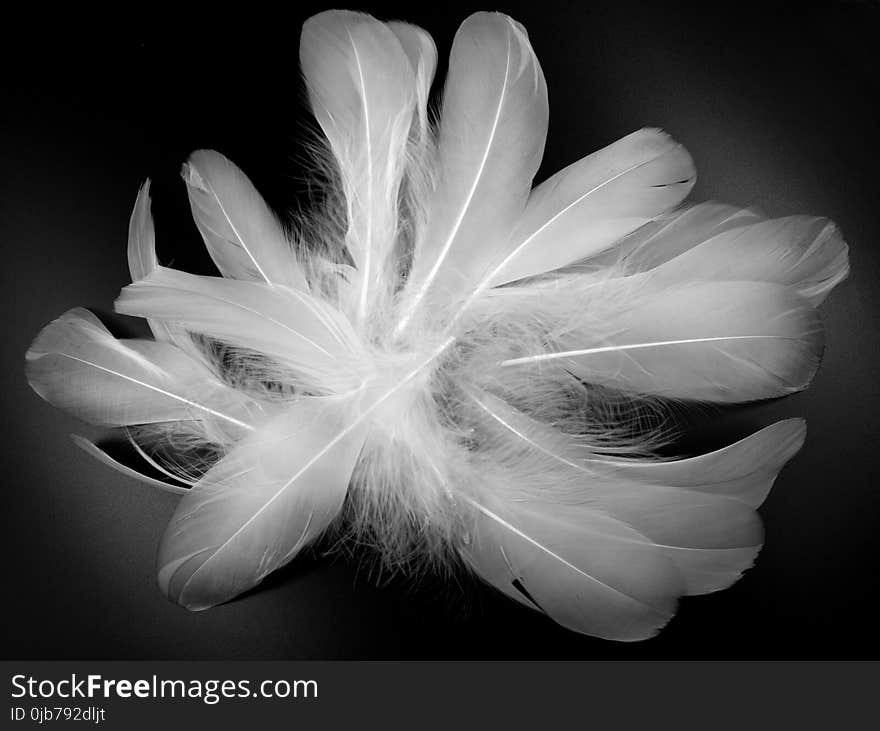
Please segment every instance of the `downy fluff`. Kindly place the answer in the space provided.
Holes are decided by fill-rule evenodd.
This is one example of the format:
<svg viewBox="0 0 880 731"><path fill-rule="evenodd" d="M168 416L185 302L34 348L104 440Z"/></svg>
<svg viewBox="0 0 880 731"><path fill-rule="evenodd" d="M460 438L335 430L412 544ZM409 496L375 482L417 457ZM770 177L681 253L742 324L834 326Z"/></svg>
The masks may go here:
<svg viewBox="0 0 880 731"><path fill-rule="evenodd" d="M805 437L802 419L783 420L719 451L671 462L651 456L664 437L661 414L672 400L729 403L780 397L806 387L819 364L823 338L816 306L848 272L847 247L832 222L802 215L778 219L714 202L682 207L696 174L686 150L658 129L641 129L531 187L543 153L548 116L546 83L523 26L501 13L475 13L463 23L454 40L438 123L427 108L438 55L430 35L416 26L333 10L305 22L299 54L313 113L326 139L316 159L330 181L322 203L289 235L242 172L216 151L196 151L182 170L195 222L222 277L196 276L158 264L147 182L137 196L129 230L128 255L133 283L121 290L115 311L148 319L154 340L116 340L89 311L74 308L44 328L27 353L27 376L39 396L87 421L122 429L161 480L140 473L79 436L76 443L114 468L183 497L160 543L157 578L164 594L190 610L204 610L250 589L329 530L376 546L390 567L462 564L509 597L578 632L622 641L651 637L673 616L678 597L725 589L751 565L763 540L756 509Z"/></svg>

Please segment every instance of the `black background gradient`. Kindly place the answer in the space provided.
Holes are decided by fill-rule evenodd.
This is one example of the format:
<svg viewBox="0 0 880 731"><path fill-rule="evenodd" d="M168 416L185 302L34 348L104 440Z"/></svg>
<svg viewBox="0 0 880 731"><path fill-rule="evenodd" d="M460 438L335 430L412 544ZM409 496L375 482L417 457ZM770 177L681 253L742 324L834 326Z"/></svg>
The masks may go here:
<svg viewBox="0 0 880 731"><path fill-rule="evenodd" d="M291 210L308 195L301 180L302 145L308 125L297 61L301 20L322 7L259 11L242 5L225 17L220 5L203 6L206 17L153 16L148 4L127 5L129 17L79 17L57 30L7 24L0 106L0 227L3 310L3 560L4 656L18 659L415 658L859 658L880 656L876 625L880 547L880 483L878 479L878 241L877 149L880 12L876 3L694 6L540 2L497 4L526 26L549 83L550 131L541 178L642 126L663 127L691 151L700 175L692 197L758 206L773 216L807 213L836 219L850 244L853 272L822 307L827 333L825 361L809 391L783 400L741 408L696 421L701 444L715 446L783 417L804 415L810 427L806 446L781 475L763 508L767 542L754 569L729 591L683 601L678 615L657 638L639 644L618 644L575 635L466 579L453 586L395 579L378 587L359 557L303 556L243 599L194 615L165 601L155 584L155 547L177 500L121 477L77 450L68 433L100 434L49 406L31 392L23 376L23 354L37 330L69 308L82 304L104 314L127 279L125 252L127 221L140 182L151 176L161 261L210 273L177 171L193 148L216 148L244 169L276 210ZM422 25L434 35L443 60L459 22L479 5L356 4L383 19L399 17ZM139 323L110 318L124 332L143 332Z"/></svg>

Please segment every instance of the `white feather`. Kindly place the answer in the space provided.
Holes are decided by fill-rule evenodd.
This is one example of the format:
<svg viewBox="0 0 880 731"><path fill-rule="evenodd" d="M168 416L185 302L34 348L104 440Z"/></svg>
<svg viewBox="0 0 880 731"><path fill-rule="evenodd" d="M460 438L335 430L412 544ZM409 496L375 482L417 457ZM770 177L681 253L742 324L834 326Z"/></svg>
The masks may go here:
<svg viewBox="0 0 880 731"><path fill-rule="evenodd" d="M716 234L652 270L651 277L655 286L674 286L678 283L702 279L725 281L756 281L773 282L790 286L815 306L848 274L847 248L834 224L826 219L803 216L790 217L768 220L726 230Z"/></svg>
<svg viewBox="0 0 880 731"><path fill-rule="evenodd" d="M191 275L162 267L149 276L123 289L116 303L117 311L125 314L152 317L175 322L189 330L277 358L315 379L321 378L330 383L341 382L336 388L345 390L356 386L358 375L354 359L358 340L347 320L321 300L300 291L281 286L264 287L258 283Z"/></svg>
<svg viewBox="0 0 880 731"><path fill-rule="evenodd" d="M707 202L687 206L643 226L625 238L611 250L600 256L591 258L589 263L609 265L622 261L627 273L634 273L651 269L724 231L759 222L764 218L755 210L714 202Z"/></svg>
<svg viewBox="0 0 880 731"><path fill-rule="evenodd" d="M417 239L414 264L407 285L398 332L402 332L432 288L451 301L466 293L487 269L502 256L513 225L524 208L533 176L537 171L543 152L548 120L547 94L543 74L523 28L506 16L496 13L475 13L463 23L454 40L440 126L437 170L438 186L427 202L428 218L424 232Z"/></svg>
<svg viewBox="0 0 880 731"><path fill-rule="evenodd" d="M578 501L582 507L616 519L638 532L642 541L667 557L679 570L687 594L704 593L728 587L752 562L760 547L762 534L759 520L751 506L693 482L693 475L699 471L691 469L691 484L683 485L660 481L664 475L675 478L675 469L650 473L651 463L615 464L593 458L584 444L528 417L489 393L470 394L481 410L491 418L489 427L517 440L523 447L549 459L548 469L559 470L561 482L565 473L579 473L570 477L582 481L583 487L575 487L566 499ZM763 467L745 476L750 484L767 482ZM688 468L678 463L677 471ZM716 452L716 463L722 460ZM646 470L650 479L644 480Z"/></svg>
<svg viewBox="0 0 880 731"><path fill-rule="evenodd" d="M667 485L732 497L756 508L765 500L779 471L802 447L806 433L805 422L801 419L787 419L767 427L733 444L710 453L672 461L641 461L618 462L603 459L596 465L612 476L627 480Z"/></svg>
<svg viewBox="0 0 880 731"><path fill-rule="evenodd" d="M150 190L150 183L148 179L139 190L129 224L127 256L132 282L144 279L159 267L155 243L155 231L151 213ZM161 320L149 319L147 321L156 340L167 341L176 345L197 361L205 362L204 353L193 341L187 332Z"/></svg>
<svg viewBox="0 0 880 731"><path fill-rule="evenodd" d="M347 207L346 244L358 270L356 320L363 321L376 296L391 294L382 290L389 278L387 258L396 239L398 223L398 193L404 173L406 145L416 108L414 70L397 36L389 27L364 14L342 11L331 11L314 17L304 24L300 53L300 58L313 110L335 156Z"/></svg>
<svg viewBox="0 0 880 731"><path fill-rule="evenodd" d="M363 429L353 427L332 438L340 427L343 411L317 399L301 401L248 437L204 475L201 481L182 499L166 531L159 549L159 586L165 594L193 612L227 600L259 583L267 574L286 563L324 531L342 508L352 470L363 443Z"/></svg>
<svg viewBox="0 0 880 731"><path fill-rule="evenodd" d="M556 621L569 629L609 639L632 641L650 637L666 624L675 612L676 598L682 591L679 576L672 563L638 533L619 522L592 511L556 503L518 502L499 505L470 501L476 512L472 543L462 549L468 562L482 578L506 591L513 581L521 582L539 607Z"/></svg>
<svg viewBox="0 0 880 731"><path fill-rule="evenodd" d="M525 353L501 361L504 368L566 368L584 381L666 397L719 402L741 402L781 396L805 388L816 371L824 342L817 314L805 300L783 286L760 282L695 283L675 288L630 286L629 281L613 281L590 288L586 299L568 303L585 310L576 326L559 325L558 331L547 334L552 346L537 353Z"/></svg>
<svg viewBox="0 0 880 731"><path fill-rule="evenodd" d="M188 193L194 219L210 255L222 274L235 279L285 285L296 289L307 290L307 284L286 237L279 223L251 182L232 162L216 151L200 150L193 153L182 171Z"/></svg>
<svg viewBox="0 0 880 731"><path fill-rule="evenodd" d="M437 51L433 40L430 35L420 28L411 24L399 22L389 22L388 26L397 37L409 59L415 74L416 106L417 114L415 136L417 143L422 144L426 142L430 136L428 106L428 100L437 64Z"/></svg>
<svg viewBox="0 0 880 731"><path fill-rule="evenodd" d="M249 430L252 426L243 420L242 414L246 400L241 394L225 386L196 362L170 344L143 340L117 340L92 313L79 307L66 313L45 328L35 340L26 354L28 379L32 387L46 400L88 422L114 426L209 418L220 419L240 430Z"/></svg>
<svg viewBox="0 0 880 731"><path fill-rule="evenodd" d="M497 285L546 272L597 254L679 203L693 187L696 174L692 159L685 149L659 130L646 129L634 133L564 169L531 191L526 208L511 237L512 251L491 272L488 278L490 285Z"/></svg>

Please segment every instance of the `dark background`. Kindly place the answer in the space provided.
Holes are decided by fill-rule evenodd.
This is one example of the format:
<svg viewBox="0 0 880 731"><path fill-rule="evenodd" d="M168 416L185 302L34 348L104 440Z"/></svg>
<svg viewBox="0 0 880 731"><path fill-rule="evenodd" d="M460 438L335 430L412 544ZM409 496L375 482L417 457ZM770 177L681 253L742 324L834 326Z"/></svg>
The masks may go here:
<svg viewBox="0 0 880 731"><path fill-rule="evenodd" d="M415 583L397 579L378 586L358 558L301 558L244 599L194 615L163 600L155 584L153 552L176 499L119 476L81 453L68 439L68 433L98 434L45 404L30 391L23 376L23 352L41 327L70 307L84 305L106 313L127 276L125 244L127 222L139 183L152 177L160 259L197 270L209 265L189 216L178 167L196 147L217 148L242 166L275 209L289 210L305 198L301 146L307 126L297 60L301 20L326 6L280 12L241 7L226 21L217 5L211 17L153 16L145 5L129 17L77 17L54 25L8 25L0 106L0 230L5 331L2 366L4 562L2 575L6 657L22 659L410 658L880 658L877 621L880 500L876 464L878 425L878 243L877 149L880 12L876 3L699 6L507 1L497 5L526 25L548 81L552 118L542 177L642 126L661 126L689 148L701 175L691 198L758 206L773 216L807 213L834 218L850 243L853 272L822 307L828 335L825 362L809 391L784 400L738 409L698 424L704 443L729 440L780 418L802 414L810 425L807 445L781 476L763 508L767 542L755 568L729 591L683 601L679 614L658 638L639 644L618 644L575 635L468 580L448 588L430 579ZM433 34L443 59L459 22L479 5L356 4L381 18L402 18L422 25Z"/></svg>

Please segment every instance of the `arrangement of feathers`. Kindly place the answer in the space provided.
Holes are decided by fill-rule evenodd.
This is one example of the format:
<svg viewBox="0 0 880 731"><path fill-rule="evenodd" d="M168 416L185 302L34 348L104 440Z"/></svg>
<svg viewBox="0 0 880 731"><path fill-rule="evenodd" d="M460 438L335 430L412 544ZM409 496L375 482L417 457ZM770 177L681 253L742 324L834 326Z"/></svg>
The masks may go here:
<svg viewBox="0 0 880 731"><path fill-rule="evenodd" d="M417 26L332 10L309 19L302 30L300 57L312 110L327 142L315 161L330 182L320 205L287 234L242 171L217 152L196 151L182 170L195 222L222 277L198 276L162 266L156 261L148 182L137 197L129 232L128 257L133 283L121 290L115 311L148 319L155 340L116 340L91 312L74 308L44 328L27 353L27 376L39 396L87 421L122 429L159 480L120 463L92 442L76 437L79 445L119 471L183 495L158 552L158 583L167 597L193 611L213 607L254 586L332 528L377 547L389 566L464 564L500 592L578 632L622 641L651 637L673 616L678 597L723 590L751 566L763 539L756 509L805 437L802 419L783 420L719 451L670 462L653 456L664 435L647 417L674 401L734 403L782 396L806 388L822 356L822 331L816 307L848 271L847 248L831 221L803 216L769 219L754 211L709 202L683 207L696 175L686 150L659 130L643 129L571 165L533 188L549 122L545 80L523 26L501 13L478 13L465 20L454 39L438 123L427 108L438 55L431 37Z"/></svg>

